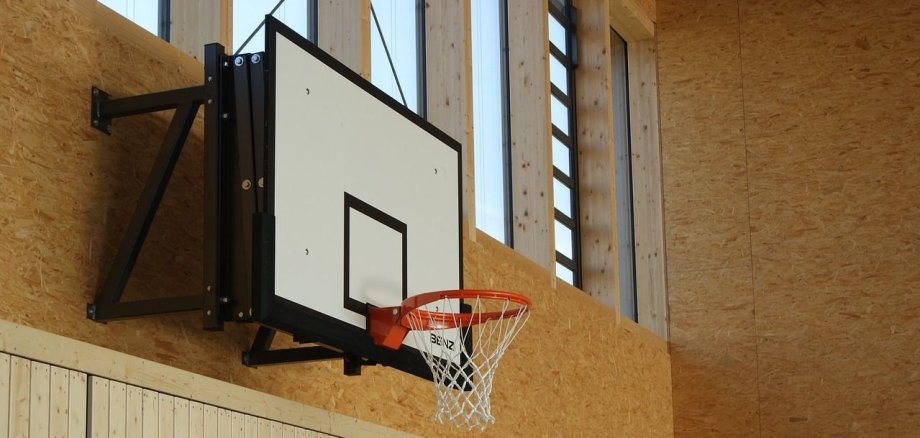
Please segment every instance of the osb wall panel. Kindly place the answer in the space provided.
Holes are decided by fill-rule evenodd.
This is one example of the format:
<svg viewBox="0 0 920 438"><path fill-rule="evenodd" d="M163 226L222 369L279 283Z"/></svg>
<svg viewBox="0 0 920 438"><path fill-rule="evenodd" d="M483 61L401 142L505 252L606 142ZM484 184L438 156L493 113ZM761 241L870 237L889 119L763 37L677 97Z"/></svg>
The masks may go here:
<svg viewBox="0 0 920 438"><path fill-rule="evenodd" d="M660 2L658 20L658 60L663 187L675 422L677 436L749 436L759 430L756 377L752 287L743 108L740 70L737 7L730 2Z"/></svg>
<svg viewBox="0 0 920 438"><path fill-rule="evenodd" d="M805 3L742 1L740 6L743 73L750 180L751 213L757 321L763 435L856 434L878 436L908 436L920 432L920 315L920 150L920 40L915 36L920 20L920 3L878 1Z"/></svg>
<svg viewBox="0 0 920 438"><path fill-rule="evenodd" d="M88 127L89 88L96 84L117 97L201 83L201 66L179 50L139 30L119 16L89 0L62 1L7 1L0 17L0 26L5 30L0 41L0 87L4 92L0 105L0 178L0 291L0 318L9 320L365 420L422 435L459 436L463 433L431 424L435 399L430 383L387 368L367 367L361 377L343 377L340 362L292 365L251 369L240 366L240 352L251 342L252 326L228 324L225 332L204 332L197 314L98 324L85 319L85 307L100 285L150 168L169 113L117 120L110 138ZM484 236L465 244L466 285L520 290L537 302L530 325L507 353L492 398L498 422L487 435L577 435L672 436L669 356L662 341L634 325L616 326L615 315L575 289L552 290L548 272ZM201 124L194 129L128 288L127 298L196 292L201 280Z"/></svg>
<svg viewBox="0 0 920 438"><path fill-rule="evenodd" d="M755 435L759 428L757 416L756 368L755 359L756 349L754 333L750 268L745 266L737 268L674 272L669 275L670 323L675 430L679 436L697 436L718 435L743 437Z"/></svg>
<svg viewBox="0 0 920 438"><path fill-rule="evenodd" d="M530 262L521 263L521 256L481 232L476 242L465 242L465 287L523 291L534 299L534 312L528 326L515 343L521 349L507 354L520 354L520 362L502 363L502 367L515 367L515 372L500 371L501 382L495 384L519 389L498 395L493 404L497 414L516 418L515 424L502 424L503 429L495 428L496 436L527 435L652 437L673 435L671 412L670 368L658 362L667 356L665 341L628 320L617 326L615 311L602 306L585 293L559 280L557 291L549 287L549 272ZM519 391L522 387L541 387L535 391ZM520 429L525 424L539 425L531 429ZM522 406L511 402L517 397Z"/></svg>
<svg viewBox="0 0 920 438"><path fill-rule="evenodd" d="M681 333L672 345L676 435L740 435L739 425L758 425L762 436L914 436L920 428L920 381L916 370L920 364L920 270L920 160L916 139L920 137L920 44L915 36L920 6L907 2L811 2L742 0L717 2L659 1L659 32L666 204L672 331ZM734 179L748 206L737 213L751 224L737 234L743 256L719 265L710 262L730 259L726 252L702 265L688 254L671 250L681 235L713 236L713 224L700 220L684 221L684 201L705 205L725 193L699 192L695 186L672 183L691 175L705 179L699 167L718 174L710 179ZM697 148L736 134L740 128L744 153L740 168L726 165L725 156L703 154L686 159L679 153L689 144ZM723 355L719 339L729 335L743 344L728 361L688 372L688 360L715 359ZM727 43L719 58L736 66L733 73L717 63L692 64L686 60L715 55L713 51L698 48L716 40ZM724 108L725 101L740 102L742 123L727 123L723 116L739 104ZM755 411L729 409L752 394L758 398ZM687 409L690 403L711 404L714 409ZM727 155L736 153L736 147L725 143L720 149ZM727 314L718 304L739 306ZM701 77L720 76L719 82L701 81ZM740 339L754 337L754 349ZM699 312L699 306L710 306L715 312ZM745 375L729 371L750 368Z"/></svg>
<svg viewBox="0 0 920 438"><path fill-rule="evenodd" d="M740 88L740 63L738 59L737 8L726 2L682 2L678 6L666 3L661 6L659 45L659 81L664 203L666 220L667 263L669 272L744 266L749 258L748 221L742 103Z"/></svg>

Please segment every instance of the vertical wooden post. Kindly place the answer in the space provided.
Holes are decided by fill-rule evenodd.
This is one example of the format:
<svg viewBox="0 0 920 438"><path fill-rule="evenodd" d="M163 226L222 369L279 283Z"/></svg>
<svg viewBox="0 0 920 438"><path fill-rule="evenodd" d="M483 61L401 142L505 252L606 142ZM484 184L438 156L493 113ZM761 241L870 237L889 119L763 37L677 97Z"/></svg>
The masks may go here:
<svg viewBox="0 0 920 438"><path fill-rule="evenodd" d="M616 193L614 132L611 90L610 25L607 0L576 0L574 4L578 11L577 29L579 65L575 72L576 95L579 189L581 231L582 289L603 304L614 309L619 308L619 280Z"/></svg>
<svg viewBox="0 0 920 438"><path fill-rule="evenodd" d="M346 1L334 0L319 0L317 7L318 20L317 39L318 46L354 71L359 73L366 79L370 79L370 5L369 0Z"/></svg>
<svg viewBox="0 0 920 438"><path fill-rule="evenodd" d="M550 136L551 128L549 100L550 88L549 80L548 11L546 1L536 2L529 0L508 0L509 82L511 125L511 170L512 214L515 250L553 273L555 258L553 239L552 165Z"/></svg>
<svg viewBox="0 0 920 438"><path fill-rule="evenodd" d="M433 61L426 66L427 76L427 117L430 122L462 144L462 167L463 215L467 227L463 233L471 239L475 239L475 199L473 177L473 160L471 78L470 13L469 0L446 0L430 3L426 8L426 58Z"/></svg>
<svg viewBox="0 0 920 438"><path fill-rule="evenodd" d="M170 0L170 43L202 62L204 58L204 44L219 42L232 49L232 0Z"/></svg>
<svg viewBox="0 0 920 438"><path fill-rule="evenodd" d="M629 44L630 98L632 148L633 204L635 229L637 302L640 324L665 339L669 339L669 331L665 258L661 156L659 138L658 89L656 39L637 40Z"/></svg>

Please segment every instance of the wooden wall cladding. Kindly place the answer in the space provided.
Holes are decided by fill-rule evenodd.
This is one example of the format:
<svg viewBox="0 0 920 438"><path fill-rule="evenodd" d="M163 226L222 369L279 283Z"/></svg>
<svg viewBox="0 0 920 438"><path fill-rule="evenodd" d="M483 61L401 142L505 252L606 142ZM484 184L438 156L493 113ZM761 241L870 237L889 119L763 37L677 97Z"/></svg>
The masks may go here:
<svg viewBox="0 0 920 438"><path fill-rule="evenodd" d="M833 435L910 436L920 429L920 383L918 379L920 310L920 159L916 139L920 137L920 44L915 36L920 6L906 2L814 2L740 0L703 2L659 1L659 52L670 306L672 322L675 427L677 435L823 436Z"/></svg>
<svg viewBox="0 0 920 438"><path fill-rule="evenodd" d="M87 374L33 361L0 352L0 437L47 436L77 438L85 437L87 429Z"/></svg>
<svg viewBox="0 0 920 438"><path fill-rule="evenodd" d="M242 413L120 382L90 375L88 384L89 400L89 435L95 438L146 437L205 438L214 437L228 437L251 438L263 437L296 438L323 438L336 436Z"/></svg>
<svg viewBox="0 0 920 438"><path fill-rule="evenodd" d="M7 2L0 23L5 32L0 40L0 86L5 91L0 106L0 138L7 140L0 153L0 274L0 319L5 319L375 423L423 435L462 436L466 433L434 424L431 418L435 399L430 383L384 367L366 368L362 377L344 377L339 361L250 369L240 365L240 351L249 345L254 328L230 323L224 332L202 332L197 314L98 324L85 319L85 306L96 292L147 175L169 114L116 120L111 138L90 128L88 121L89 86L97 85L117 97L201 83L202 65L91 0ZM580 292L564 286L553 290L550 274L509 249L482 235L465 243L466 284L523 291L538 302L530 325L507 353L492 398L498 421L485 436L542 435L556 431L565 435L672 436L670 361L664 342L631 323L615 324L615 315ZM126 294L127 298L191 292L201 282L201 128L197 124L182 155Z"/></svg>

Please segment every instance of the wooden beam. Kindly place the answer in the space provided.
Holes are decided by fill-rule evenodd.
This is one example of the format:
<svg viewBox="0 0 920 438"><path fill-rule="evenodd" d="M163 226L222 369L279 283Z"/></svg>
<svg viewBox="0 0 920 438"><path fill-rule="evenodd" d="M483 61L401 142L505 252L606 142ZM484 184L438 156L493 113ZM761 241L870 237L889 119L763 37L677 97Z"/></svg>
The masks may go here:
<svg viewBox="0 0 920 438"><path fill-rule="evenodd" d="M354 71L359 73L366 79L370 79L370 0L345 1L337 0L318 0L317 11L318 16L317 45Z"/></svg>
<svg viewBox="0 0 920 438"><path fill-rule="evenodd" d="M553 273L555 260L553 227L554 221L552 195L551 123L549 102L550 86L549 81L548 12L546 2L535 2L531 0L508 0L509 79L511 143L511 182L514 249L546 269Z"/></svg>
<svg viewBox="0 0 920 438"><path fill-rule="evenodd" d="M426 10L426 58L434 62L427 62L427 117L430 122L462 144L462 155L463 216L467 227L463 233L468 236L475 236L474 190L473 177L472 123L470 21L470 3L464 0L447 0L430 3Z"/></svg>
<svg viewBox="0 0 920 438"><path fill-rule="evenodd" d="M654 17L649 16L649 12L634 0L609 0L609 15L611 23L620 35L629 40L640 40L651 39L655 37L655 24Z"/></svg>
<svg viewBox="0 0 920 438"><path fill-rule="evenodd" d="M578 52L579 65L575 72L578 156L582 270L582 289L607 307L617 309L619 305L619 280L617 225L613 110L611 96L610 21L607 17L607 0L578 0L573 3L579 12L576 31L579 39Z"/></svg>
<svg viewBox="0 0 920 438"><path fill-rule="evenodd" d="M629 82L633 186L633 206L635 230L637 303L639 314L639 324L666 340L669 339L664 233L661 157L659 134L657 55L656 40L628 41Z"/></svg>

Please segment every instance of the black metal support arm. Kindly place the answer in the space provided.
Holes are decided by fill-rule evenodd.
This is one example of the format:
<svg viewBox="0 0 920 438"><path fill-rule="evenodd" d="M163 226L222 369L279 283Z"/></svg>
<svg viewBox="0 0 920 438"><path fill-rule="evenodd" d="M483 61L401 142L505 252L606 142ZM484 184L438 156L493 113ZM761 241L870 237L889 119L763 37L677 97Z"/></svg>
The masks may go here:
<svg viewBox="0 0 920 438"><path fill-rule="evenodd" d="M344 353L321 346L302 347L274 350L270 349L275 336L276 330L264 326L260 326L249 351L243 352L241 361L244 365L254 367L264 365L272 365L299 362L310 362L343 359L344 363L344 370L346 375L360 375L362 366L375 364L353 355ZM303 340L296 339L299 343Z"/></svg>
<svg viewBox="0 0 920 438"><path fill-rule="evenodd" d="M206 46L206 77L204 85L137 96L114 99L94 86L91 93L91 126L110 134L112 119L175 108L175 112L168 127L151 170L106 278L93 303L87 306L87 317L100 322L170 313L191 311L214 307L208 300L218 301L217 283L205 278L206 287L190 295L125 302L121 300L126 286L148 234L186 140L202 104L206 105L206 118L213 122L215 114L219 114L219 80L224 47L215 44ZM208 197L213 194L206 189L205 210L205 237L204 260L206 276L217 276L216 259L219 248L212 248L217 242L209 233L215 220L217 204ZM217 125L209 131L206 125L205 156L218 154L219 139L213 137L222 130ZM221 324L206 316L205 327L212 328ZM213 169L208 169L206 156L206 177L212 176Z"/></svg>
<svg viewBox="0 0 920 438"><path fill-rule="evenodd" d="M276 330L260 325L249 351L243 352L242 357L243 364L249 366L270 365L295 362L342 359L343 353L320 346L292 348L276 350L270 350Z"/></svg>

